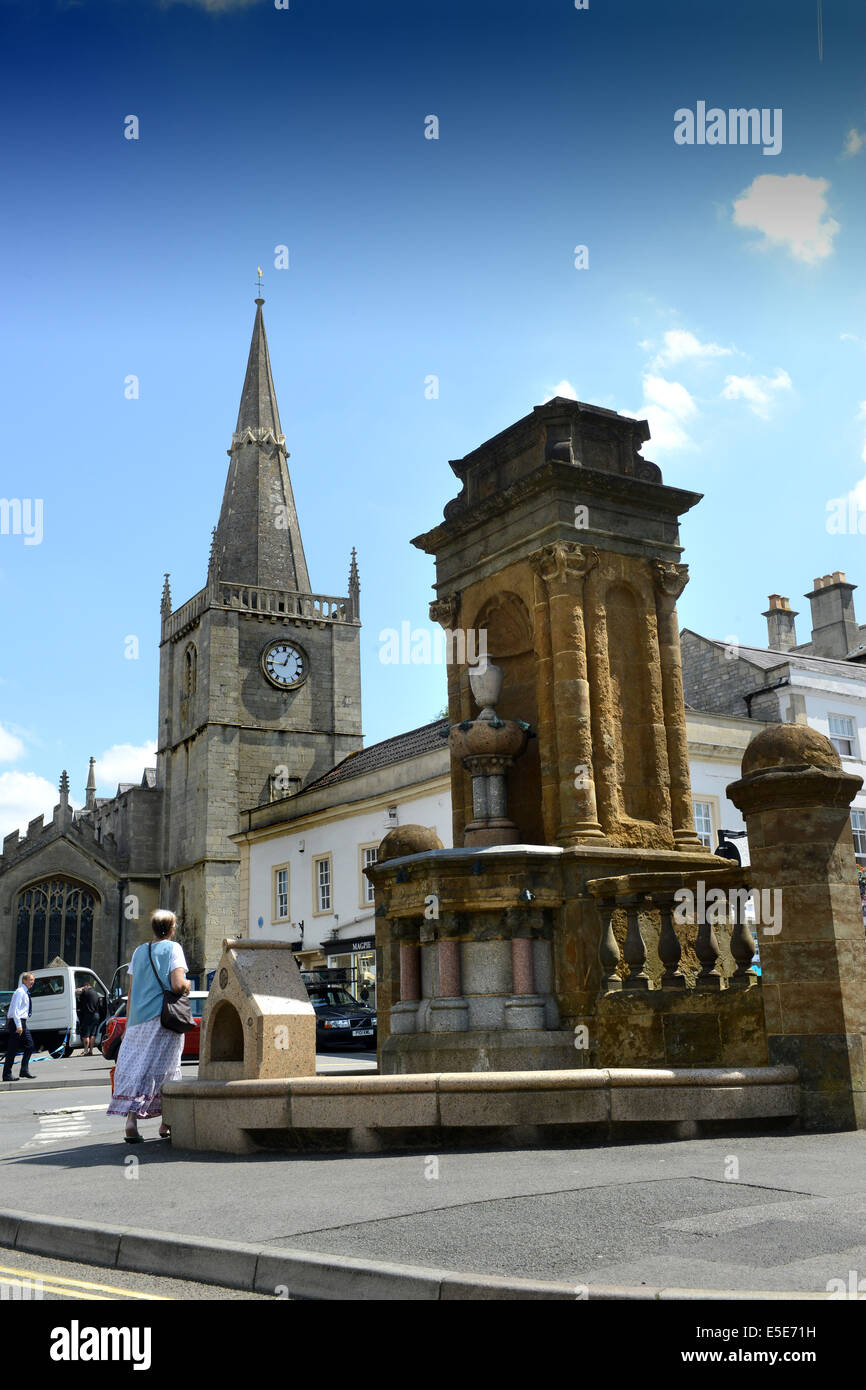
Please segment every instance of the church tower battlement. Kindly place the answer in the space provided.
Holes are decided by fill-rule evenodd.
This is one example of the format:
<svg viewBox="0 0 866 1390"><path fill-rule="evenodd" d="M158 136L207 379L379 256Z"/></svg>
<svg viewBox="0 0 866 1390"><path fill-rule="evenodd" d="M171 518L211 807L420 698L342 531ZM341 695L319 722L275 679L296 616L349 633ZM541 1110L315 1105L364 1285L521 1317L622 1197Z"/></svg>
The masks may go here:
<svg viewBox="0 0 866 1390"><path fill-rule="evenodd" d="M228 837L237 831L239 811L294 793L362 745L360 674L360 584L353 550L347 597L312 593L287 463L288 455L277 404L262 311L264 301L259 298L220 515L213 534L206 584L190 599L174 610L167 575L162 595L157 783L164 793L162 901L178 914L190 964L200 968L218 957L221 939L239 935L239 852Z"/></svg>

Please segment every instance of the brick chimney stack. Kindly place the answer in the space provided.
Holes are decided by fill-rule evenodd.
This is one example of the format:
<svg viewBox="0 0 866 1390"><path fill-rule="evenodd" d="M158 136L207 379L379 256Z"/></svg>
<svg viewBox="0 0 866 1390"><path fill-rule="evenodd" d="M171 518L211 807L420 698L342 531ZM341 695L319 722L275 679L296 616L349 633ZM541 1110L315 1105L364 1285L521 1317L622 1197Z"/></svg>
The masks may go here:
<svg viewBox="0 0 866 1390"><path fill-rule="evenodd" d="M768 645L772 650L789 651L795 647L797 643L795 626L796 612L790 609L789 599L778 594L771 594L768 599L769 607L762 615L767 619L768 635Z"/></svg>
<svg viewBox="0 0 866 1390"><path fill-rule="evenodd" d="M837 571L814 580L813 591L806 595L811 605L812 627L812 655L842 660L859 645L860 636L853 603L853 591L856 586L848 582L844 572Z"/></svg>

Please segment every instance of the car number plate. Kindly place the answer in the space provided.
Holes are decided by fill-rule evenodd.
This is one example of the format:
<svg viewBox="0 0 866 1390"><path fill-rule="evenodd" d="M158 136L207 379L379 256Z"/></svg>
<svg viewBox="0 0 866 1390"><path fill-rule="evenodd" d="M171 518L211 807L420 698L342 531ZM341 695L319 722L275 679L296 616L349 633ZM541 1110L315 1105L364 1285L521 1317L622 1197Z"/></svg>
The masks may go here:
<svg viewBox="0 0 866 1390"><path fill-rule="evenodd" d="M373 1029L367 1030L353 1030L352 1036L357 1037L364 1037L373 1035Z"/></svg>

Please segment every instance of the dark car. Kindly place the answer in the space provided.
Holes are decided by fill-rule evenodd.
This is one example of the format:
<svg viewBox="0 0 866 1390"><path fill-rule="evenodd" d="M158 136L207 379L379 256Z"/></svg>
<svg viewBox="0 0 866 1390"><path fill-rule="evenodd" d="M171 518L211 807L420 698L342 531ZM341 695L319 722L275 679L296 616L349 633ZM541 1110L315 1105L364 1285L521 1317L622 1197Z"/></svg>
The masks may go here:
<svg viewBox="0 0 866 1390"><path fill-rule="evenodd" d="M346 988L334 984L309 982L306 987L316 1015L316 1049L334 1046L346 1047L350 1045L372 1048L376 1047L377 1019L376 1012L355 999Z"/></svg>

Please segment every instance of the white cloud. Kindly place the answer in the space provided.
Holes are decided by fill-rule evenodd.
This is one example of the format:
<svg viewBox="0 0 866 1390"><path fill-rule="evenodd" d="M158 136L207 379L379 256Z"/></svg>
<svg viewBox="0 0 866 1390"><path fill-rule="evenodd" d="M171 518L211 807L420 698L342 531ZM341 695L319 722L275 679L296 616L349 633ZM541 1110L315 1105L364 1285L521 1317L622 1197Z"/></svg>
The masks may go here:
<svg viewBox="0 0 866 1390"><path fill-rule="evenodd" d="M788 176L759 175L733 204L733 221L740 227L757 229L765 238L760 248L783 247L797 260L812 266L832 254L834 237L839 230L839 223L827 215L826 194L830 186L829 180L793 174Z"/></svg>
<svg viewBox="0 0 866 1390"><path fill-rule="evenodd" d="M121 744L110 747L96 760L95 774L99 786L107 788L112 795L120 782L140 784L145 767L154 767L157 747L156 741L147 740L144 745Z"/></svg>
<svg viewBox="0 0 866 1390"><path fill-rule="evenodd" d="M866 143L866 136L855 128L851 128L847 133L846 140L843 152L843 157L853 157L860 153Z"/></svg>
<svg viewBox="0 0 866 1390"><path fill-rule="evenodd" d="M0 836L8 834L17 829L24 834L29 821L41 813L49 820L54 806L59 802L58 786L33 772L8 771L0 774Z"/></svg>
<svg viewBox="0 0 866 1390"><path fill-rule="evenodd" d="M768 419L775 401L773 394L793 389L789 374L783 369L779 368L773 377L761 376L742 376L730 375L726 377L722 394L723 398L730 400L744 399L754 414L763 419Z"/></svg>
<svg viewBox="0 0 866 1390"><path fill-rule="evenodd" d="M549 394L545 396L542 404L546 403L556 397L562 397L573 400L578 400L576 390L568 380L564 379L551 389Z"/></svg>
<svg viewBox="0 0 866 1390"><path fill-rule="evenodd" d="M664 345L653 361L653 367L661 367L675 364L688 359L705 359L731 355L732 349L723 347L714 343L701 343L695 335L686 330L675 329L666 331L663 336Z"/></svg>
<svg viewBox="0 0 866 1390"><path fill-rule="evenodd" d="M0 724L0 762L13 762L19 759L25 753L25 746L21 739Z"/></svg>
<svg viewBox="0 0 866 1390"><path fill-rule="evenodd" d="M646 418L650 427L653 449L680 449L692 446L693 442L684 426L685 422L697 414L697 406L687 389L680 383L648 373L643 376L643 402L639 411L631 412L639 418Z"/></svg>
<svg viewBox="0 0 866 1390"><path fill-rule="evenodd" d="M858 413L856 418L859 420L866 420L866 399L859 404Z"/></svg>

